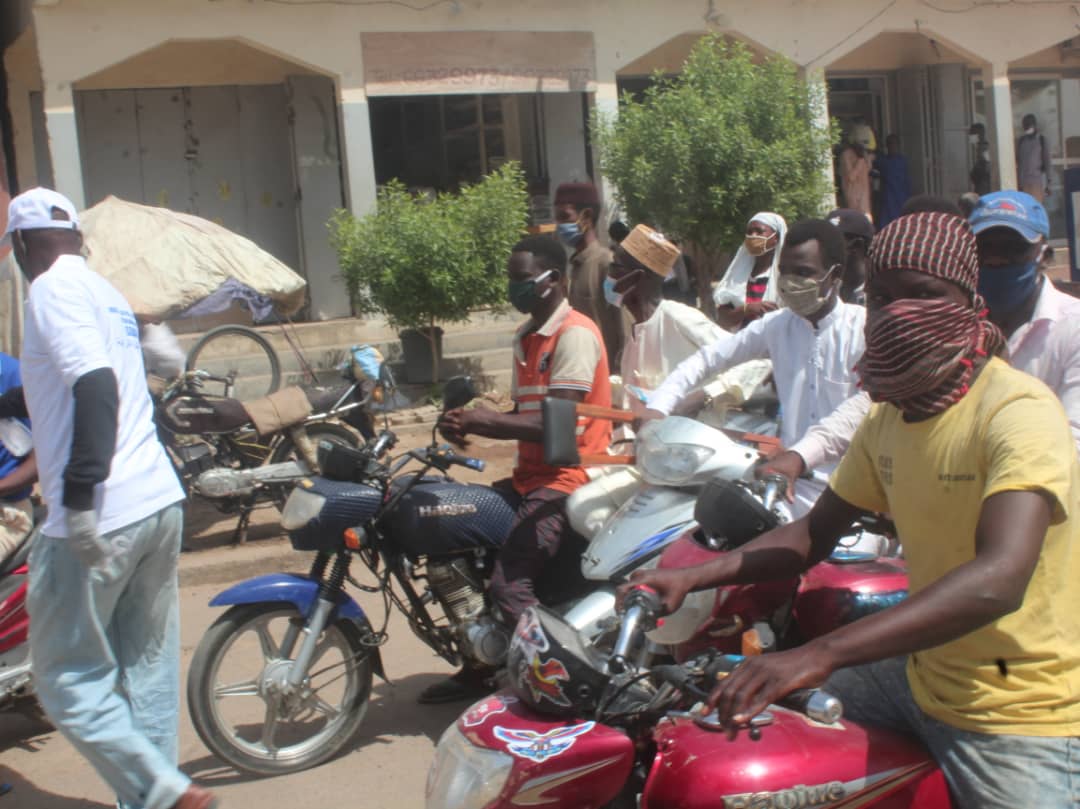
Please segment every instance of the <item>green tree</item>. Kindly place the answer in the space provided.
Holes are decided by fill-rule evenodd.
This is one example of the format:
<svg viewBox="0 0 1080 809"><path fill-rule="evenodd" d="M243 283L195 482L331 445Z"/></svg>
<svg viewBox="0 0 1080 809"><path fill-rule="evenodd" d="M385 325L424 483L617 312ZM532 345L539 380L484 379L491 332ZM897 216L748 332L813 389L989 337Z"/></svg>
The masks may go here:
<svg viewBox="0 0 1080 809"><path fill-rule="evenodd" d="M375 211L359 219L340 209L329 223L331 238L347 288L356 309L361 313L383 312L395 328L423 331L432 345L433 380L438 380L437 322L465 322L473 309L505 303L506 285L505 267L512 247L525 231L528 220L528 196L524 175L518 163L507 163L475 184L462 187L459 192L440 194L435 198L411 193L396 179L379 190Z"/></svg>
<svg viewBox="0 0 1080 809"><path fill-rule="evenodd" d="M829 177L830 146L835 140L835 125L825 129L817 124L826 102L821 90L800 77L796 64L784 58L770 58L757 65L746 45L712 34L702 38L690 54L681 74L671 79L658 76L639 102L624 94L617 118L595 118L594 124L603 170L615 185L619 200L631 221L649 223L686 242L698 260L698 287L704 301L708 299L709 283L722 257L742 241L747 220L758 211L771 210L791 219L821 214L831 183Z"/></svg>

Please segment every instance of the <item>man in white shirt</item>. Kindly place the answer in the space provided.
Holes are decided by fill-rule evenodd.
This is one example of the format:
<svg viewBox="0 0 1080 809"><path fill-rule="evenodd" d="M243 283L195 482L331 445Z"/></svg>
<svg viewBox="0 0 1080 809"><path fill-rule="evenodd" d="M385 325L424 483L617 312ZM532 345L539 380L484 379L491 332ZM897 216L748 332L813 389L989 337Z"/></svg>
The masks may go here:
<svg viewBox="0 0 1080 809"><path fill-rule="evenodd" d="M1001 191L981 197L969 220L977 240L980 265L978 289L990 309L990 318L1007 337L1010 365L1042 380L1056 393L1066 412L1077 448L1080 453L1080 301L1056 289L1038 270L1048 252L1049 224L1044 206L1028 194L1015 191ZM845 453L855 431L871 407L868 396L858 394L813 428L786 452L771 460L763 469L795 479L808 468L835 463Z"/></svg>
<svg viewBox="0 0 1080 809"><path fill-rule="evenodd" d="M22 380L48 515L31 553L28 609L33 629L30 638L31 664L39 699L48 716L116 792L120 809L210 809L215 799L177 769L179 686L179 617L176 568L182 529L182 491L155 430L135 318L123 296L84 262L77 215L70 201L53 191L36 187L10 202L8 228L16 260L30 281L22 356Z"/></svg>
<svg viewBox="0 0 1080 809"><path fill-rule="evenodd" d="M811 427L857 391L854 367L864 348L865 308L840 301L838 295L846 254L844 237L837 227L822 220L806 220L790 227L780 258L779 294L786 307L754 322L730 338L713 343L683 362L650 398L644 418L659 418L675 412L691 410L705 399L704 394L692 395L691 391L716 373L748 360L770 358L781 407L780 438L789 447ZM827 483L827 469L815 470L815 479L795 483L793 516L805 515Z"/></svg>
<svg viewBox="0 0 1080 809"><path fill-rule="evenodd" d="M621 357L620 372L623 388L623 405L639 416L646 410L645 401L681 362L712 343L728 339L732 336L712 321L700 310L663 297L663 285L680 254L679 247L646 225L638 225L616 249L603 292L609 304L626 308L633 319ZM769 374L768 361L755 361L758 372L724 375L703 385L707 395L712 400L738 404ZM743 379L754 379L746 386Z"/></svg>

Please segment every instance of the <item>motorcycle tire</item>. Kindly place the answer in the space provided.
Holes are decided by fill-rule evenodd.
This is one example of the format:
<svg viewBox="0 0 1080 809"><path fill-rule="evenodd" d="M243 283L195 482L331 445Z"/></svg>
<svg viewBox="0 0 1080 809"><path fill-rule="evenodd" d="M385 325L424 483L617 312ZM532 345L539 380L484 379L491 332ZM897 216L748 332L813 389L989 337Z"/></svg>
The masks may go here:
<svg viewBox="0 0 1080 809"><path fill-rule="evenodd" d="M343 425L333 422L319 422L307 426L305 430L310 440L317 446L319 442L325 440L331 443L356 449L360 444L360 440L354 432ZM269 463L280 463L294 460L299 456L293 441L286 435L272 453ZM283 509L286 500L293 485L280 485L274 487L273 499L279 511Z"/></svg>
<svg viewBox="0 0 1080 809"><path fill-rule="evenodd" d="M346 668L344 676L350 676L345 695L332 720L311 738L282 748L272 748L280 718L275 716L267 744L267 725L273 710L263 694L276 666L279 671L288 666L288 660L276 656L268 659L264 636L256 627L274 618L303 621L303 617L292 605L273 602L233 606L217 619L201 639L191 662L187 685L189 712L198 735L211 752L238 770L260 776L272 776L298 772L323 763L339 752L354 736L365 716L372 687L374 665L372 648L364 644L365 628L348 619L339 618L325 628L323 637L336 644L346 661L354 661L351 672ZM252 681L220 686L215 681L224 657L237 639L253 628L265 653L263 670ZM249 725L232 728L218 710L218 703L230 695L249 701L257 697L264 705L262 726ZM241 730L258 733L257 742L240 737ZM317 659L305 679L321 674ZM308 708L300 708L300 716L305 715ZM234 694L217 693L228 689ZM318 688L310 698L317 698Z"/></svg>
<svg viewBox="0 0 1080 809"><path fill-rule="evenodd" d="M235 398L252 399L268 395L281 387L281 368L280 359L276 351L267 339L255 329L246 326L227 324L209 330L191 347L186 358L186 370L190 371L199 369L211 372L218 376L227 376L230 371L238 371L240 362L261 354L265 355L266 369L260 368L256 378L266 377L260 384L235 391ZM226 359L216 359L204 356L203 367L200 363L200 356L205 355L211 342L225 343L231 338L241 338L251 344L242 356L230 356ZM238 387L243 388L244 375L237 373Z"/></svg>

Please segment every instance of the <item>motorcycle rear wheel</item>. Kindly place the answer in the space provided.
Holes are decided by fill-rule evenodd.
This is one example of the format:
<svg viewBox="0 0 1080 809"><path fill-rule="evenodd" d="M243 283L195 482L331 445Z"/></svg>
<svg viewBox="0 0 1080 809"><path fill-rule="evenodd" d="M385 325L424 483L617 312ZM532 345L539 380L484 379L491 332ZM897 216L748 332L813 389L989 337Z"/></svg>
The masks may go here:
<svg viewBox="0 0 1080 809"><path fill-rule="evenodd" d="M290 650L283 656L279 641L269 629L272 622L281 622L283 632L291 622L305 619L291 604L259 603L231 607L211 626L201 640L192 661L187 686L189 710L196 732L212 753L239 770L261 776L279 775L301 771L325 762L339 752L355 734L366 713L373 677L372 649L363 643L363 630L350 620L339 618L325 628L299 695L289 704L274 690L288 669ZM231 649L247 635L252 633L260 669L254 676L236 680L237 665L225 661ZM251 705L244 715L252 721L230 719L221 703L227 700ZM344 679L336 705L329 704L330 693L320 694ZM325 654L336 649L343 662L328 666ZM321 713L324 722L316 721ZM243 666L249 672L253 666Z"/></svg>

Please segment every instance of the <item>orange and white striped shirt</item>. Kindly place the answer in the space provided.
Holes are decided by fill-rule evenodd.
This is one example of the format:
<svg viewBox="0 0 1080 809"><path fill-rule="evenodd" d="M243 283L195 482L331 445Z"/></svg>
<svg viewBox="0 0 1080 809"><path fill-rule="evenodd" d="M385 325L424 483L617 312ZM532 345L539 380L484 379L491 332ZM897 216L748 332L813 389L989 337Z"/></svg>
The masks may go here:
<svg viewBox="0 0 1080 809"><path fill-rule="evenodd" d="M514 363L511 395L519 412L539 411L544 398L553 390L583 391L585 403L611 407L611 395L607 355L599 329L593 321L564 301L550 318L537 329L531 319L518 330L513 343ZM570 494L589 479L582 467L553 467L544 463L542 443L518 441L518 462L512 475L515 488L521 494L540 488L550 488ZM611 423L606 420L580 417L577 428L577 443L580 454L601 454L606 452L611 439Z"/></svg>

